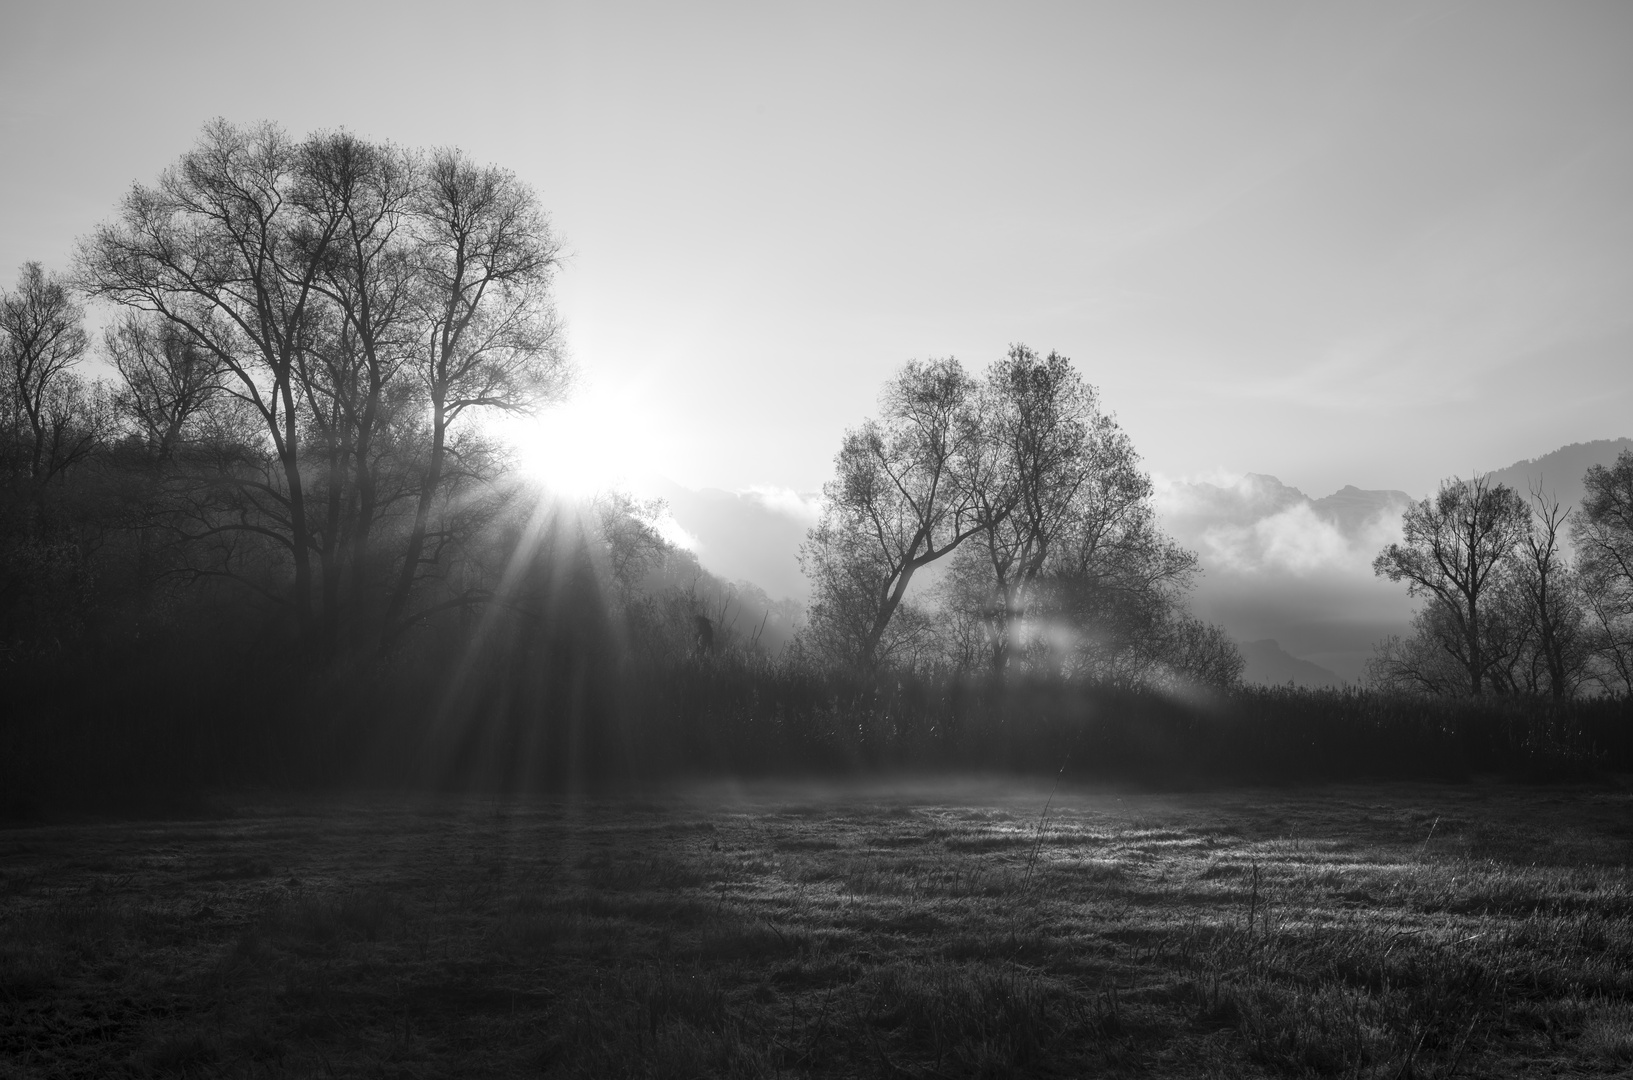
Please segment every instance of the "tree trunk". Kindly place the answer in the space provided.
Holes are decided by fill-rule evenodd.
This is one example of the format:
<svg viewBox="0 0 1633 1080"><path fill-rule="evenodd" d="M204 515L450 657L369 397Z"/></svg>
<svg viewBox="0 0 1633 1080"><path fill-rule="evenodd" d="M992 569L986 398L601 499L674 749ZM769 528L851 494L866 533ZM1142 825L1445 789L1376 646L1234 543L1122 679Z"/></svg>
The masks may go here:
<svg viewBox="0 0 1633 1080"><path fill-rule="evenodd" d="M321 551L322 569L322 594L321 645L326 655L333 655L338 643L341 601L340 589L341 571L342 486L341 450L335 445L333 429L331 429L330 444L327 450L329 481L325 510L325 529Z"/></svg>
<svg viewBox="0 0 1633 1080"><path fill-rule="evenodd" d="M878 661L878 649L890 621L900 604L915 568L910 560L898 574L895 585L885 591L880 608L865 640L859 661L863 670L870 673L876 669Z"/></svg>
<svg viewBox="0 0 1633 1080"><path fill-rule="evenodd" d="M353 603L360 606L368 603L368 559L373 520L377 503L377 485L369 459L373 428L377 418L381 386L370 349L370 385L369 398L361 414L356 441L353 447L358 501L356 520L351 538L350 551ZM374 615L371 610L366 617Z"/></svg>
<svg viewBox="0 0 1633 1080"><path fill-rule="evenodd" d="M298 462L298 430L292 390L286 373L279 390L285 411L283 443L279 451L289 493L291 544L295 575L294 590L294 607L298 632L303 643L310 647L314 642L312 602L312 572L310 558L310 540L304 502L304 490Z"/></svg>
<svg viewBox="0 0 1633 1080"><path fill-rule="evenodd" d="M417 568L423 553L430 508L441 480L447 424L443 400L434 400L433 437L429 461L416 508L415 519L406 549L396 588L386 617L385 636L387 640L394 637L407 606Z"/></svg>
<svg viewBox="0 0 1633 1080"><path fill-rule="evenodd" d="M1471 680L1471 696L1478 697L1482 695L1483 681L1483 657L1480 642L1477 606L1475 596L1471 594L1468 603L1469 612L1468 621L1469 672Z"/></svg>

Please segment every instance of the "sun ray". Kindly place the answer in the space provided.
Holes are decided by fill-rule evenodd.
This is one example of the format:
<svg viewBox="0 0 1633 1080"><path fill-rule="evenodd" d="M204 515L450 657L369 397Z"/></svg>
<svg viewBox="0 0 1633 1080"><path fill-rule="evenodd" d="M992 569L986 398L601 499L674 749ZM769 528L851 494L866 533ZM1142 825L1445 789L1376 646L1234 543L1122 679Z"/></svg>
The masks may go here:
<svg viewBox="0 0 1633 1080"><path fill-rule="evenodd" d="M613 490L646 493L664 455L655 424L649 423L623 394L617 394L605 386L589 386L568 401L528 415L507 417L496 426L496 434L513 450L518 468L546 489L567 498L584 499Z"/></svg>

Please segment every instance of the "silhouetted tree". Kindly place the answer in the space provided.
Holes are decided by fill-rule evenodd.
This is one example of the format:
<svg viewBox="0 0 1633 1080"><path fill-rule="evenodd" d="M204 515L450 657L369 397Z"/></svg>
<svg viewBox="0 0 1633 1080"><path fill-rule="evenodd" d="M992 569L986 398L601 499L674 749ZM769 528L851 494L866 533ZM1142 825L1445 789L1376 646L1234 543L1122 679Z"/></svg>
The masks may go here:
<svg viewBox="0 0 1633 1080"><path fill-rule="evenodd" d="M1039 671L1134 683L1168 678L1228 682L1238 677L1241 659L1226 636L1185 616L1181 599L1196 571L1195 556L1173 544L1157 527L1149 483L1131 443L1066 358L1016 345L975 384L952 361L909 366L886 388L882 418L848 434L836 461L838 477L826 487L825 512L802 550L802 564L814 587L807 644L824 657L864 668L930 651L964 669L980 660L996 673L1022 661ZM942 606L933 612L903 600L914 572L950 554L952 560L938 588Z"/></svg>
<svg viewBox="0 0 1633 1080"><path fill-rule="evenodd" d="M150 313L130 312L104 332L104 348L120 376L121 384L114 397L117 408L158 462L168 461L183 442L195 443L200 439L199 422L214 399L224 392L224 370L213 355L200 348L177 325Z"/></svg>
<svg viewBox="0 0 1633 1080"><path fill-rule="evenodd" d="M824 486L824 514L801 549L801 565L812 584L809 641L821 655L866 669L908 650L922 637L923 621L903 603L914 573L955 549L984 526L975 503L975 475L980 467L979 429L972 408L975 385L954 359L908 363L886 386L880 398L881 416L846 434L836 461L836 478Z"/></svg>
<svg viewBox="0 0 1633 1080"><path fill-rule="evenodd" d="M1038 617L1070 628L1070 671L1099 681L1132 684L1164 679L1164 672L1224 671L1232 661L1198 663L1189 658L1197 646L1222 652L1227 637L1189 618L1183 601L1199 570L1195 554L1178 546L1160 530L1149 497L1149 481L1136 470L1137 486L1109 476L1100 506L1111 512L1085 515L1043 583L1036 609Z"/></svg>
<svg viewBox="0 0 1633 1080"><path fill-rule="evenodd" d="M110 427L111 412L104 387L84 382L74 370L88 348L80 309L66 283L34 261L22 266L15 289L0 291L0 671L11 663L30 663L75 649L90 621L97 585L92 549L100 539L103 493L82 474Z"/></svg>
<svg viewBox="0 0 1633 1080"><path fill-rule="evenodd" d="M1432 599L1412 615L1412 634L1407 636L1391 635L1378 643L1366 666L1368 685L1380 690L1443 696L1460 696L1468 691L1468 672L1457 656L1447 650L1441 643L1458 635L1458 629L1451 621L1448 609L1437 600Z"/></svg>
<svg viewBox="0 0 1633 1080"><path fill-rule="evenodd" d="M980 531L976 543L988 563L986 610L991 664L996 673L1007 665L1015 620L1025 617L1032 587L1049 564L1057 543L1092 511L1085 496L1093 478L1131 465L1132 449L1113 421L1101 414L1094 389L1084 383L1068 359L1053 351L1043 358L1024 345L1016 345L987 372L978 397L978 458L984 465L972 486Z"/></svg>
<svg viewBox="0 0 1633 1080"><path fill-rule="evenodd" d="M178 490L173 521L194 554L192 572L238 579L290 611L301 639L316 651L392 638L431 612L488 599L490 581L451 569L459 545L494 512L481 486L493 475L493 454L467 417L483 410L526 410L561 390L567 369L549 293L559 249L531 191L502 169L477 167L452 150L424 156L338 132L295 141L271 124L242 128L217 120L155 186L134 186L115 220L81 243L79 276L86 289L158 321L125 323L110 341L126 379L126 402L161 445L195 389L204 396L196 405L224 436Z"/></svg>
<svg viewBox="0 0 1633 1080"><path fill-rule="evenodd" d="M639 500L626 493L613 491L600 496L595 503L595 510L606 553L608 571L617 596L627 605L635 596L645 575L662 561L671 548L659 532L657 523L665 508L661 500Z"/></svg>
<svg viewBox="0 0 1633 1080"><path fill-rule="evenodd" d="M1572 529L1585 600L1592 622L1592 641L1601 666L1597 679L1611 692L1633 693L1633 452L1622 451L1612 466L1592 466L1584 477L1585 495Z"/></svg>
<svg viewBox="0 0 1633 1080"><path fill-rule="evenodd" d="M1580 578L1566 560L1559 533L1570 514L1555 500L1545 499L1539 490L1533 489L1534 517L1515 554L1516 565L1511 581L1519 603L1518 619L1527 630L1515 674L1516 688L1528 693L1545 693L1556 699L1573 696L1585 676L1591 655L1586 632L1586 617Z"/></svg>
<svg viewBox="0 0 1633 1080"><path fill-rule="evenodd" d="M458 424L468 414L484 410L525 411L562 393L569 373L560 328L549 294L561 250L532 191L506 170L475 165L456 151L440 151L430 161L415 206L415 242L412 257L420 281L414 313L417 345L410 360L420 391L429 402L429 443L412 524L387 619L396 624L403 619L418 575L428 566L427 546L444 538L431 521L451 459L462 457Z"/></svg>
<svg viewBox="0 0 1633 1080"><path fill-rule="evenodd" d="M1435 609L1419 626L1462 667L1466 692L1478 697L1503 662L1506 649L1499 644L1494 606L1505 574L1510 569L1512 556L1530 530L1530 512L1523 499L1505 484L1491 485L1484 477L1466 481L1456 478L1443 482L1436 497L1411 506L1403 516L1403 542L1389 545L1374 559L1374 572L1397 582L1406 580L1410 595L1425 597Z"/></svg>
<svg viewBox="0 0 1633 1080"><path fill-rule="evenodd" d="M1125 432L1100 409L1097 393L1059 353L1042 356L1019 344L987 372L978 399L980 470L972 474L980 531L955 557L943 584L939 631L959 664L968 664L980 651L996 673L1015 662L1107 681L1147 682L1159 669L1177 671L1176 651L1185 635L1181 599L1196 571L1196 557L1173 544L1158 528L1151 502L1152 487ZM984 627L983 641L970 632Z"/></svg>
<svg viewBox="0 0 1633 1080"><path fill-rule="evenodd" d="M1186 615L1182 615L1169 620L1168 638L1162 650L1162 673L1168 681L1178 685L1229 687L1239 684L1246 663L1239 649L1223 628Z"/></svg>
<svg viewBox="0 0 1633 1080"><path fill-rule="evenodd" d="M99 402L72 370L84 356L88 341L82 326L83 313L66 284L35 261L23 265L15 291L0 292L0 406L4 411L4 443L0 446L5 472L14 480L31 484L35 493L91 452L103 420L97 413Z"/></svg>

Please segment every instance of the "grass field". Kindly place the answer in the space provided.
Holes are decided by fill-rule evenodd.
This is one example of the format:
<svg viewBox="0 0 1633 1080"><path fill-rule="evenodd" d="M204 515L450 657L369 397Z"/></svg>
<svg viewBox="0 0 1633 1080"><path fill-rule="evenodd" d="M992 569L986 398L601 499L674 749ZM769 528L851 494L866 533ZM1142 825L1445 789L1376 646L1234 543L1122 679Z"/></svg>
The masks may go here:
<svg viewBox="0 0 1633 1080"><path fill-rule="evenodd" d="M1633 795L1624 784L1562 788L1404 785L1161 795L988 782L840 787L711 787L636 798L543 802L398 797L241 801L194 820L50 823L0 830L0 1076L440 1077L445 1076L1441 1076L1628 1075L1633 1063Z"/></svg>

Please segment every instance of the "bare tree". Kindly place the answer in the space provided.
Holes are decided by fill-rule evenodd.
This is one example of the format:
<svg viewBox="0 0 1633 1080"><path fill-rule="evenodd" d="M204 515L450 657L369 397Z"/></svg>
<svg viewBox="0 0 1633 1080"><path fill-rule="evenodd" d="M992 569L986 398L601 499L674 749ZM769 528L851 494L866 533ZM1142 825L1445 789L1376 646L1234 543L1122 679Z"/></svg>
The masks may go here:
<svg viewBox="0 0 1633 1080"><path fill-rule="evenodd" d="M1444 696L1456 696L1467 691L1468 672L1456 657L1442 646L1441 642L1457 633L1444 608L1438 601L1432 600L1414 613L1412 621L1413 632L1408 636L1391 635L1377 644L1366 665L1367 681L1374 688L1387 691Z"/></svg>
<svg viewBox="0 0 1633 1080"><path fill-rule="evenodd" d="M1521 497L1505 485L1492 485L1484 477L1466 481L1455 478L1443 483L1436 497L1411 506L1403 516L1403 542L1389 545L1374 559L1374 573L1396 582L1406 580L1410 595L1427 597L1440 616L1428 622L1441 646L1463 669L1467 692L1478 697L1503 658L1494 646L1487 623L1504 574L1516 549L1523 543L1530 527L1530 511Z"/></svg>
<svg viewBox="0 0 1633 1080"><path fill-rule="evenodd" d="M292 608L303 637L314 638L311 529L302 470L303 410L298 380L318 331L320 298L313 288L341 220L334 211L313 219L293 198L299 177L300 147L270 123L242 129L217 119L206 126L198 144L152 186L135 185L123 201L117 221L98 228L80 248L80 280L89 292L135 309L157 312L232 374L232 392L257 412L280 473L277 483L246 483L243 496L256 513L214 524L209 533L252 532L279 545L293 568Z"/></svg>
<svg viewBox="0 0 1633 1080"><path fill-rule="evenodd" d="M1017 345L976 384L952 361L908 365L885 389L880 418L846 434L822 517L802 549L801 563L814 589L806 641L824 656L865 668L932 649L964 668L981 656L996 674L1020 658L1039 668L1114 680L1141 681L1160 670L1178 673L1187 663L1214 679L1231 669L1221 636L1186 622L1179 602L1196 571L1195 556L1175 546L1157 527L1149 483L1130 442L1067 358ZM933 614L905 600L915 571L949 555L952 563L938 585L941 609Z"/></svg>
<svg viewBox="0 0 1633 1080"><path fill-rule="evenodd" d="M122 388L116 396L116 404L160 462L169 459L210 404L224 389L224 371L215 356L200 348L183 330L159 316L131 311L104 332L104 348L121 377Z"/></svg>
<svg viewBox="0 0 1633 1080"><path fill-rule="evenodd" d="M866 669L910 646L917 635L901 632L916 621L910 612L891 635L892 623L903 617L906 591L917 570L948 554L983 527L973 492L972 471L978 468L978 429L971 412L974 384L955 360L908 363L884 388L880 416L846 435L836 459L836 479L826 485L824 514L802 547L801 564L813 585L810 631L823 651Z"/></svg>
<svg viewBox="0 0 1633 1080"><path fill-rule="evenodd" d="M1530 640L1521 676L1526 691L1539 693L1545 684L1548 695L1558 699L1573 696L1584 675L1588 658L1584 631L1585 617L1578 578L1565 560L1560 533L1571 513L1554 500L1545 498L1538 487L1530 491L1535 515L1516 553L1518 565L1513 579L1523 610L1522 618L1527 627Z"/></svg>
<svg viewBox="0 0 1633 1080"><path fill-rule="evenodd" d="M1239 684L1245 662L1234 640L1219 626L1185 615L1168 620L1167 639L1163 648L1163 673L1167 681L1174 684L1220 688L1228 688Z"/></svg>
<svg viewBox="0 0 1633 1080"><path fill-rule="evenodd" d="M406 484L391 485L390 469L400 466L392 436L399 433L416 396L402 373L414 346L411 314L416 286L411 229L421 170L415 156L389 144L373 144L342 132L315 136L303 143L301 179L293 194L311 217L337 217L340 225L322 256L314 287L327 301L325 331L305 358L298 379L311 423L314 493L322 498L312 531L322 564L321 587L325 637L336 638L343 610L362 622L376 615L374 539L380 516L390 508Z"/></svg>
<svg viewBox="0 0 1633 1080"><path fill-rule="evenodd" d="M1594 644L1602 665L1599 680L1609 691L1625 693L1633 692L1633 452L1622 450L1612 467L1593 466L1584 477L1586 492L1572 530L1585 598L1594 626Z"/></svg>
<svg viewBox="0 0 1633 1080"><path fill-rule="evenodd" d="M550 301L550 287L560 263L560 248L532 192L507 170L475 165L455 150L436 153L426 172L416 207L414 266L419 281L413 313L416 345L410 364L429 405L429 443L412 524L387 619L400 627L418 576L425 568L428 539L433 539L431 516L452 455L459 454L455 427L466 414L482 410L527 411L562 394L570 377L561 329Z"/></svg>
<svg viewBox="0 0 1633 1080"><path fill-rule="evenodd" d="M1196 557L1172 544L1156 525L1151 484L1126 433L1100 408L1097 393L1058 352L1044 357L1019 344L987 372L978 397L978 470L972 471L974 500L981 528L969 547L961 549L943 583L943 633L959 663L968 663L979 650L998 674L1016 660L1101 679L1141 682L1174 659L1181 642L1203 637L1181 633L1179 600L1196 572ZM969 632L976 623L986 627L980 647Z"/></svg>
<svg viewBox="0 0 1633 1080"><path fill-rule="evenodd" d="M492 453L464 417L484 409L525 410L560 390L567 370L549 291L559 249L531 191L504 170L477 167L452 151L423 156L341 132L294 141L272 125L241 128L217 120L156 186L132 188L115 221L99 229L80 246L80 279L89 292L163 320L172 360L198 353L222 376L221 389L257 420L257 430L220 459L216 482L186 491L187 539L215 560L198 573L235 575L291 609L302 640L324 652L341 642L388 641L431 611L487 599L485 589L449 575L451 553L490 510L474 495L490 474ZM258 574L240 574L244 544L281 551L291 581L280 590ZM138 364L127 379L133 399L158 400ZM420 588L428 577L439 577L441 594Z"/></svg>
<svg viewBox="0 0 1633 1080"><path fill-rule="evenodd" d="M1127 446L1115 424L1099 412L1096 392L1082 380L1068 359L1054 352L1043 358L1025 345L1016 345L988 371L979 396L983 471L972 485L981 529L978 541L990 569L992 599L987 607L992 668L1000 673L1007 663L1014 621L1024 616L1030 588L1044 572L1059 540L1081 522L1087 489L1097 469L1117 468L1117 450Z"/></svg>
<svg viewBox="0 0 1633 1080"><path fill-rule="evenodd" d="M1197 557L1162 533L1150 502L1150 480L1131 465L1097 477L1089 504L1043 581L1036 612L1044 621L1058 621L1072 631L1068 670L1100 681L1135 684L1161 677L1164 669L1188 670L1191 665L1184 655L1193 643L1214 643L1218 636L1185 626L1184 597L1198 573Z"/></svg>
<svg viewBox="0 0 1633 1080"><path fill-rule="evenodd" d="M5 411L5 464L8 472L31 482L38 495L44 485L84 457L94 444L97 425L90 419L95 405L73 371L87 349L87 337L82 327L83 313L66 284L35 261L23 265L15 291L0 292L0 391Z"/></svg>

